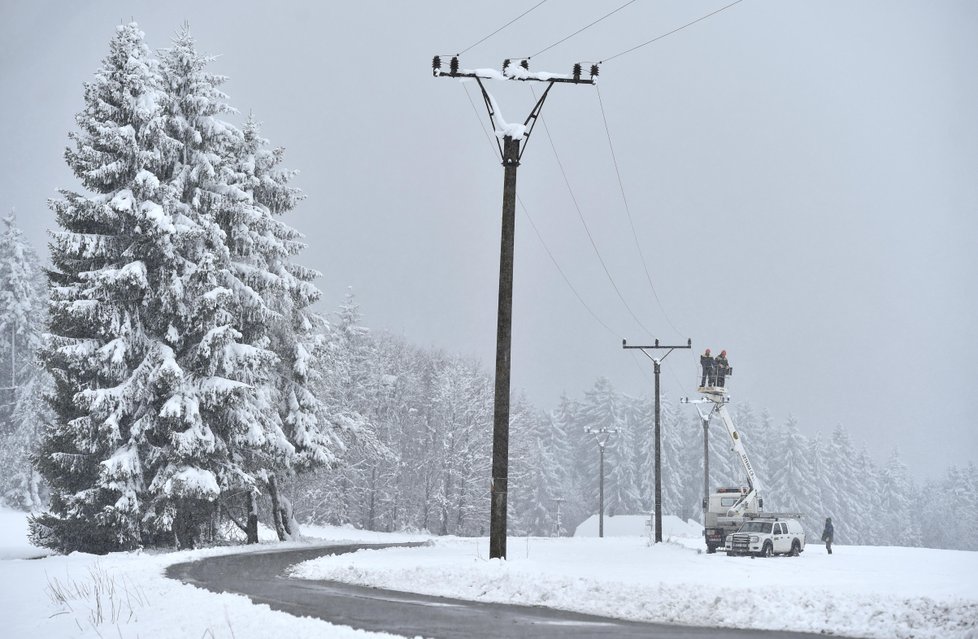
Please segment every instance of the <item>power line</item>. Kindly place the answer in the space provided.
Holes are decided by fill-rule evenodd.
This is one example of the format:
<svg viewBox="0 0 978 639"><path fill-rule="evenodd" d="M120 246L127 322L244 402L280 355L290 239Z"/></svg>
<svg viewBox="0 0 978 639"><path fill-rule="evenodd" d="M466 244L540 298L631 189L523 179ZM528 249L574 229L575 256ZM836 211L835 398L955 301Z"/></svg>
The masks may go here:
<svg viewBox="0 0 978 639"><path fill-rule="evenodd" d="M548 46L529 57L534 57L539 55L560 44L586 30L635 2L637 0L630 0L630 1L584 27Z"/></svg>
<svg viewBox="0 0 978 639"><path fill-rule="evenodd" d="M541 0L541 1L529 9L512 20L483 38L456 54L458 56L468 51L508 27L546 2L548 0Z"/></svg>
<svg viewBox="0 0 978 639"><path fill-rule="evenodd" d="M628 304L610 272L598 249L595 241L584 218L583 214L558 153L545 119L541 117L540 119L545 131L572 201L592 247L609 281L626 309L640 327L648 334L652 336L651 332L642 322Z"/></svg>
<svg viewBox="0 0 978 639"><path fill-rule="evenodd" d="M635 46L626 50L605 58L598 63L602 64L621 56L653 43L675 33L706 19L738 4L744 0L736 0L736 1L699 18L641 44Z"/></svg>
<svg viewBox="0 0 978 639"><path fill-rule="evenodd" d="M593 318L615 338L620 338L622 333L614 330L594 312L571 282L550 249L534 222L521 198L517 194L517 200L523 213L530 225L544 250L568 287L581 304ZM483 122L467 87L465 87L466 94L472 107L473 111L489 142L494 156L498 158L497 148L493 143L490 135Z"/></svg>
<svg viewBox="0 0 978 639"><path fill-rule="evenodd" d="M596 322L600 325L611 335L617 339L623 334L611 328L587 303L568 277L551 251L521 198L517 195L517 200L524 215L541 245L563 280L575 297ZM492 136L486 128L467 86L463 85L468 100L490 146L491 151L494 157L499 158L497 146L493 144ZM646 370L638 361L636 356L632 352L632 361L647 384L652 382ZM598 252L587 226L582 217L582 222L603 267L604 263ZM682 386L672 367L668 367L679 389L678 397L682 395ZM555 155L563 173L563 169L548 129L547 132ZM621 299L620 292L612 279L612 284ZM565 183L570 191L570 185L564 172ZM630 312L632 311L622 297L622 301ZM576 199L571 189L571 196L577 206ZM611 280L610 274L605 266L606 273ZM640 326L647 332L649 331L639 322ZM577 212L581 215L580 207Z"/></svg>
<svg viewBox="0 0 978 639"><path fill-rule="evenodd" d="M639 241L626 195L607 119L605 110L601 96L600 87L596 87L603 122L618 182L619 188L635 244L641 259L648 283L655 299L666 321L677 334L681 334L667 314L654 286L642 248Z"/></svg>
<svg viewBox="0 0 978 639"><path fill-rule="evenodd" d="M548 247L539 231L528 212L522 200L518 196L517 199L526 218L529 222L542 246L557 270L575 296L584 307L598 323L608 331L616 339L620 337L621 333L615 331L606 324L590 307L572 284Z"/></svg>

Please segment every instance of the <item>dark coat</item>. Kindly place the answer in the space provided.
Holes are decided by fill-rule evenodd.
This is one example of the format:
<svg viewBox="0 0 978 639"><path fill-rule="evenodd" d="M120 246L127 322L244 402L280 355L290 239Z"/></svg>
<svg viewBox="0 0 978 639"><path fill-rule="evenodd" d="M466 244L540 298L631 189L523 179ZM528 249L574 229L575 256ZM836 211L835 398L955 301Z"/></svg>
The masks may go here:
<svg viewBox="0 0 978 639"><path fill-rule="evenodd" d="M701 355L701 365L705 374L709 375L714 371L715 367L715 361L713 357L705 355Z"/></svg>
<svg viewBox="0 0 978 639"><path fill-rule="evenodd" d="M827 520L821 537L822 541L831 542L834 536L834 528L832 522L829 520Z"/></svg>
<svg viewBox="0 0 978 639"><path fill-rule="evenodd" d="M728 360L722 356L718 356L715 361L715 365L718 376L724 376L728 374L728 370L729 366Z"/></svg>

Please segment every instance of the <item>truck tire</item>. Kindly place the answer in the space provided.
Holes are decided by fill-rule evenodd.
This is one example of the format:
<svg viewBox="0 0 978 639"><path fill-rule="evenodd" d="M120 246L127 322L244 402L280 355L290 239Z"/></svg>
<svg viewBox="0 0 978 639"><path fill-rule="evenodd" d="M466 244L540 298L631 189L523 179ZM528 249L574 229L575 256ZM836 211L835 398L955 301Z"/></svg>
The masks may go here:
<svg viewBox="0 0 978 639"><path fill-rule="evenodd" d="M707 554L715 554L716 552L716 546L710 545L708 543L707 548Z"/></svg>
<svg viewBox="0 0 978 639"><path fill-rule="evenodd" d="M762 557L769 558L773 556L773 545L769 542L765 542L762 548L760 555Z"/></svg>
<svg viewBox="0 0 978 639"><path fill-rule="evenodd" d="M791 556L796 557L800 555L801 550L800 546L800 542L796 539L792 543L791 550L789 554Z"/></svg>

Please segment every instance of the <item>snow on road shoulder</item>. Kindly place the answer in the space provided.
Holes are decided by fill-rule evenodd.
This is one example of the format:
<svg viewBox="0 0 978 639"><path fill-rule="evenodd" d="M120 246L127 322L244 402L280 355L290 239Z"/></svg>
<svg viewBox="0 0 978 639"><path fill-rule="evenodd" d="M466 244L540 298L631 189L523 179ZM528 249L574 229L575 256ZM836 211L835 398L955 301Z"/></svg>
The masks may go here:
<svg viewBox="0 0 978 639"><path fill-rule="evenodd" d="M269 637L359 639L393 638L397 635L362 631L309 618L300 618L253 603L245 596L213 593L164 577L168 565L223 554L261 551L276 548L309 546L303 542L284 544L275 542L245 547L227 547L168 553L130 552L99 556L80 553L31 560L23 558L47 554L25 542L26 514L0 509L0 548L3 552L0 568L0 599L3 603L3 637L12 639L78 637L106 637L158 639L179 637L221 639L265 639ZM330 540L376 542L379 536L340 528L321 528L305 532ZM399 536L389 541L413 540L417 537Z"/></svg>
<svg viewBox="0 0 978 639"><path fill-rule="evenodd" d="M839 547L831 557L815 545L797 558L752 559L703 554L680 543L667 543L649 547L643 538L509 539L507 561L488 560L488 542L484 539L441 539L424 548L373 550L315 560L296 567L292 574L309 579L324 579L463 599L545 606L631 620L704 626L823 632L852 637L978 638L978 553L905 548Z"/></svg>

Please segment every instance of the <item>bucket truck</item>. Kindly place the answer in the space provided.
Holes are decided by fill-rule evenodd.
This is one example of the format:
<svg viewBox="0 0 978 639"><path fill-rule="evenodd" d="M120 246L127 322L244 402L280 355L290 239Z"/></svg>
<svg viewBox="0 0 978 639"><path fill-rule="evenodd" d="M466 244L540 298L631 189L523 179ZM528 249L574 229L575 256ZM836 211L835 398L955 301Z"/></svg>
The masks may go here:
<svg viewBox="0 0 978 639"><path fill-rule="evenodd" d="M745 471L747 487L719 488L707 498L704 528L704 535L708 553L729 549L730 545L726 543L729 535L738 531L746 521L761 519L775 521L787 518L800 519L801 515L797 513L776 513L763 511L763 500L759 495L761 486L740 435L731 418L726 406L729 400L726 394L726 387L707 386L697 389L714 405L708 419L714 415L718 416L723 424L732 444L732 449L738 457ZM804 548L803 537L800 546Z"/></svg>
<svg viewBox="0 0 978 639"><path fill-rule="evenodd" d="M723 549L727 535L739 529L747 518L759 516L764 502L759 496L760 485L741 438L730 416L726 406L728 401L725 388L712 386L698 388L700 392L714 404L710 415L719 415L733 446L733 450L737 455L746 473L747 487L727 488L719 488L708 497L704 526L704 535L708 553L714 553L718 548Z"/></svg>

